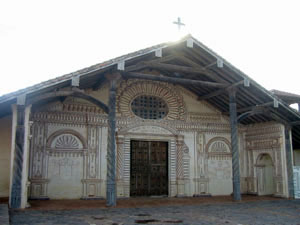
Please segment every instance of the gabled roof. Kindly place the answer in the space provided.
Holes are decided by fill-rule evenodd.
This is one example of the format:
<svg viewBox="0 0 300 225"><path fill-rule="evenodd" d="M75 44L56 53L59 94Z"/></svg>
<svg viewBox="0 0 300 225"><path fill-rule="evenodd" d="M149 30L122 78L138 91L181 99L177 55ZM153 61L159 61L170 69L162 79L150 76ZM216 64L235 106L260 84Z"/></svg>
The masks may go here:
<svg viewBox="0 0 300 225"><path fill-rule="evenodd" d="M300 103L300 95L295 94L291 93L278 90L273 89L273 90L269 91L271 92L275 95L281 99L285 102L289 104L298 103Z"/></svg>
<svg viewBox="0 0 300 225"><path fill-rule="evenodd" d="M18 96L25 94L28 98L69 86L73 77L80 77L80 89L91 88L96 89L101 88L101 84L106 81L105 74L113 72L118 70L117 66L121 62L125 62L125 71L129 71L138 73L143 73L145 69L152 70L166 78L182 78L196 81L215 82L226 84L227 87L234 86L239 88L237 96L237 111L239 115L250 110L256 106L268 106L272 107L274 101L279 104L279 108L273 108L276 114L280 120L290 122L300 121L300 114L295 110L289 107L287 103L283 101L273 93L267 90L241 71L193 37L189 34L176 42L164 43L147 48L100 63L41 83L0 97L0 117L10 112L10 104L15 103ZM225 114L229 114L229 105L228 94L226 89L221 90L210 86L182 85L198 96L200 100L204 100L215 106L219 110ZM242 121L243 124L247 124L271 121L273 119L267 115L262 115L258 114L250 117ZM297 139L300 147L300 126L299 129L293 129L294 133L293 138ZM242 82L250 83L250 87L244 87ZM173 71L177 67L186 68L183 70ZM155 53L162 51L162 57ZM153 62L159 63L153 67Z"/></svg>

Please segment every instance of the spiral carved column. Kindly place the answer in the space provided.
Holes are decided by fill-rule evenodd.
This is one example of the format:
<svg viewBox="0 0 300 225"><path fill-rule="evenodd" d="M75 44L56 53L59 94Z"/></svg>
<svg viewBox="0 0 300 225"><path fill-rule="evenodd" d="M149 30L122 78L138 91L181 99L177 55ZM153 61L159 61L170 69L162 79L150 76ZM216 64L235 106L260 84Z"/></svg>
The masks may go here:
<svg viewBox="0 0 300 225"><path fill-rule="evenodd" d="M117 168L116 173L117 191L117 196L120 197L124 197L124 192L123 181L124 183L123 176L124 154L123 152L124 136L120 136L120 134L117 138Z"/></svg>
<svg viewBox="0 0 300 225"><path fill-rule="evenodd" d="M25 118L25 106L23 105L18 105L16 109L17 109L16 118L15 144L14 158L13 163L12 185L11 192L10 207L13 208L21 208L22 183L22 179L23 157L24 148L25 132L24 124Z"/></svg>
<svg viewBox="0 0 300 225"><path fill-rule="evenodd" d="M286 158L287 169L288 181L288 197L293 198L294 196L294 187L293 174L293 170L292 153L290 137L290 134L291 128L286 125L285 128L285 140Z"/></svg>
<svg viewBox="0 0 300 225"><path fill-rule="evenodd" d="M230 118L231 132L231 139L232 157L232 161L233 181L233 197L235 201L240 201L241 199L240 186L240 180L239 159L238 139L237 122L236 101L236 90L230 90L229 95Z"/></svg>
<svg viewBox="0 0 300 225"><path fill-rule="evenodd" d="M106 205L109 206L115 206L116 204L116 184L115 180L116 176L116 168L115 164L116 160L115 161L116 156L115 151L115 141L116 119L116 84L115 80L111 80L110 82L111 84L109 98L109 105L108 126L108 131L107 152L107 184L106 201Z"/></svg>
<svg viewBox="0 0 300 225"><path fill-rule="evenodd" d="M176 141L177 143L177 165L176 169L177 185L177 197L184 196L184 179L183 162L183 149L184 145L183 138L182 136L179 136Z"/></svg>

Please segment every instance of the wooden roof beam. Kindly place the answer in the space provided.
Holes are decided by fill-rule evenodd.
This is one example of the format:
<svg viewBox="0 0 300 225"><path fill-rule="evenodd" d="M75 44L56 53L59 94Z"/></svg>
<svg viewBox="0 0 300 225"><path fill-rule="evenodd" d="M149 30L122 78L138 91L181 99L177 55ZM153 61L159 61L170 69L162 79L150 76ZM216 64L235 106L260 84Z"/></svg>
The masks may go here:
<svg viewBox="0 0 300 225"><path fill-rule="evenodd" d="M234 87L238 86L244 83L243 79L242 81L237 82L222 89L215 91L203 96L198 97L198 100L206 100L211 98L214 97L218 96L224 93L230 89Z"/></svg>
<svg viewBox="0 0 300 225"><path fill-rule="evenodd" d="M212 72L205 70L207 69L203 69L192 67L182 66L170 64L163 63L149 62L143 62L143 64L144 64L151 68L166 70L170 71L179 72L192 73L201 74L210 75L211 73Z"/></svg>
<svg viewBox="0 0 300 225"><path fill-rule="evenodd" d="M251 106L237 109L237 112L242 113L242 112L249 111L256 107L261 107L270 106L274 104L273 100L272 102L269 102L258 105Z"/></svg>
<svg viewBox="0 0 300 225"><path fill-rule="evenodd" d="M143 62L140 62L136 64L129 66L125 66L125 71L129 72L138 70L143 69L148 67L144 62L146 61L141 61ZM158 63L160 62L164 62L175 59L176 57L173 55L169 55L167 56L163 56L147 62L155 63L154 62Z"/></svg>
<svg viewBox="0 0 300 225"><path fill-rule="evenodd" d="M206 81L194 80L179 78L169 77L161 75L156 75L140 73L130 72L122 72L121 74L126 77L129 78L133 78L149 80L153 80L157 81L168 82L185 85L190 85L205 86L217 88L223 88L227 86L226 84L211 82Z"/></svg>

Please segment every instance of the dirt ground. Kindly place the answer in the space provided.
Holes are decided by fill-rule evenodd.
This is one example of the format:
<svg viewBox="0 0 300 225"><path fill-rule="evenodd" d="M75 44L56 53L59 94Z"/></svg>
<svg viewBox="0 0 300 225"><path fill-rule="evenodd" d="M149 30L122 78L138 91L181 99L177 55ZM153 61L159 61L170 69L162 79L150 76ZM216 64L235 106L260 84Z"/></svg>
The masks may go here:
<svg viewBox="0 0 300 225"><path fill-rule="evenodd" d="M141 197L124 199L118 199L116 208L138 208L145 207L168 206L175 206L194 205L216 203L220 203L233 202L232 197L230 196L220 196L216 197L195 197L175 198L171 198L167 197L163 198ZM101 208L106 208L106 200L33 200L28 203L32 206L27 210L65 210L78 209ZM248 195L242 195L242 202L262 201L267 200L280 200L280 198L270 197L263 197Z"/></svg>

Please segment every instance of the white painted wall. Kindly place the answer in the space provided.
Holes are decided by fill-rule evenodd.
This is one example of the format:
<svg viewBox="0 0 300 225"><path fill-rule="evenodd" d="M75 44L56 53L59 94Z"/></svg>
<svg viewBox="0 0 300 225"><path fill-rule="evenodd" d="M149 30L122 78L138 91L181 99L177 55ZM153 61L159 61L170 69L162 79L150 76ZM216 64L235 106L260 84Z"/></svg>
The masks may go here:
<svg viewBox="0 0 300 225"><path fill-rule="evenodd" d="M0 197L8 197L9 195L10 174L10 168L11 148L11 138L12 130L11 132L12 126L12 117L10 116L5 116L7 117L0 118Z"/></svg>
<svg viewBox="0 0 300 225"><path fill-rule="evenodd" d="M294 166L300 166L300 149L296 149L298 150L294 150Z"/></svg>

